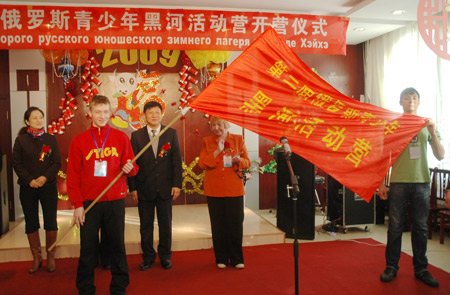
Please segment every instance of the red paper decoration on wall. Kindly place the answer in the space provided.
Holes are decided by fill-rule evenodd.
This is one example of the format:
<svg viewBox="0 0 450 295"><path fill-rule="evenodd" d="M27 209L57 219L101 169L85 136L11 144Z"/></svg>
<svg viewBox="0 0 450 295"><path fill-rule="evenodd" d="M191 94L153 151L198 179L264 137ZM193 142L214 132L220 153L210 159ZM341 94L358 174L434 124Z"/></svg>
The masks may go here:
<svg viewBox="0 0 450 295"><path fill-rule="evenodd" d="M97 78L100 74L98 70L99 64L93 56L86 50L80 50L74 54L75 51L71 51L71 60L78 63L84 59L85 59L83 73L81 76L82 83L80 86L80 90L83 94L83 100L89 107L90 99L99 93L97 89L94 85L99 86L101 85L101 81ZM56 119L51 121L51 122L48 126L48 134L64 134L66 128L72 124L72 119L75 115L75 112L78 108L78 102L75 97L78 92L74 87L73 79L65 79L64 82L65 92L65 96L61 98L59 105L61 112L60 116ZM87 52L87 57L85 58L85 56Z"/></svg>

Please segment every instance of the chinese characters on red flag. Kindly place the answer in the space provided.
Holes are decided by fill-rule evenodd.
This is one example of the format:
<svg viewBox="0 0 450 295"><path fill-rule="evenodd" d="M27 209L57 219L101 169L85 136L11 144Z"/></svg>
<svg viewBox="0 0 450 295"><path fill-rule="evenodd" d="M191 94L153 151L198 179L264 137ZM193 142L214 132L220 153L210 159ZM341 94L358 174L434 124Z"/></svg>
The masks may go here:
<svg viewBox="0 0 450 295"><path fill-rule="evenodd" d="M391 166L404 148L426 123L424 118L405 114L395 113L376 106L358 102L342 94L318 76L291 50L274 30L269 29L245 51L212 83L199 95L190 106L195 109L222 118L259 134L275 142L283 136L287 137L292 151L313 163L366 200L369 201Z"/></svg>
<svg viewBox="0 0 450 295"><path fill-rule="evenodd" d="M248 47L260 34L270 27L274 28L297 53L346 54L346 33L349 21L346 17L233 11L191 10L178 9L87 7L46 6L0 5L0 49L152 49L241 51Z"/></svg>

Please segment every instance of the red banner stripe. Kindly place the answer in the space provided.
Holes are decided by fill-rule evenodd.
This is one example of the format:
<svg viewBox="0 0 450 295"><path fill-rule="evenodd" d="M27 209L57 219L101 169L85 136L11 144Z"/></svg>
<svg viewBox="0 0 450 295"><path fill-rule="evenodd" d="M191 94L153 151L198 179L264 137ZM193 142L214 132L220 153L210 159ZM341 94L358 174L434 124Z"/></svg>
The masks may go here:
<svg viewBox="0 0 450 295"><path fill-rule="evenodd" d="M133 8L42 6L0 5L0 49L152 49L241 51L248 47L258 36L268 28L273 27L295 51L300 53L341 54L346 55L346 32L349 20L343 17L233 11Z"/></svg>

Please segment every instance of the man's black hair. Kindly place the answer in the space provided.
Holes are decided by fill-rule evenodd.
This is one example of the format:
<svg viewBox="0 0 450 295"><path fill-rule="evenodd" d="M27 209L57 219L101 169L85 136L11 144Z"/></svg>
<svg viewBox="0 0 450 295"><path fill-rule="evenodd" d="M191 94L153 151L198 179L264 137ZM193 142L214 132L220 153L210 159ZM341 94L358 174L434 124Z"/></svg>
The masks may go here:
<svg viewBox="0 0 450 295"><path fill-rule="evenodd" d="M162 113L162 108L161 104L155 101L150 101L146 103L145 104L143 110L144 114L146 111L146 110L154 107L159 107Z"/></svg>

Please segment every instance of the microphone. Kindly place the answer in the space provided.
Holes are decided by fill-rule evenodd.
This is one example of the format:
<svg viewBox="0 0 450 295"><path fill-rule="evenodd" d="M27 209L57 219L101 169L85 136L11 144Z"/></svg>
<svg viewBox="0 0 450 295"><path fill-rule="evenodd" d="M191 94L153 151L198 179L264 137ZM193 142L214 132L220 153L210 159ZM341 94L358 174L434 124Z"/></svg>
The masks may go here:
<svg viewBox="0 0 450 295"><path fill-rule="evenodd" d="M291 150L289 145L288 143L288 139L284 136L280 138L280 141L283 146L284 150L284 154L286 155L290 155L291 154Z"/></svg>

